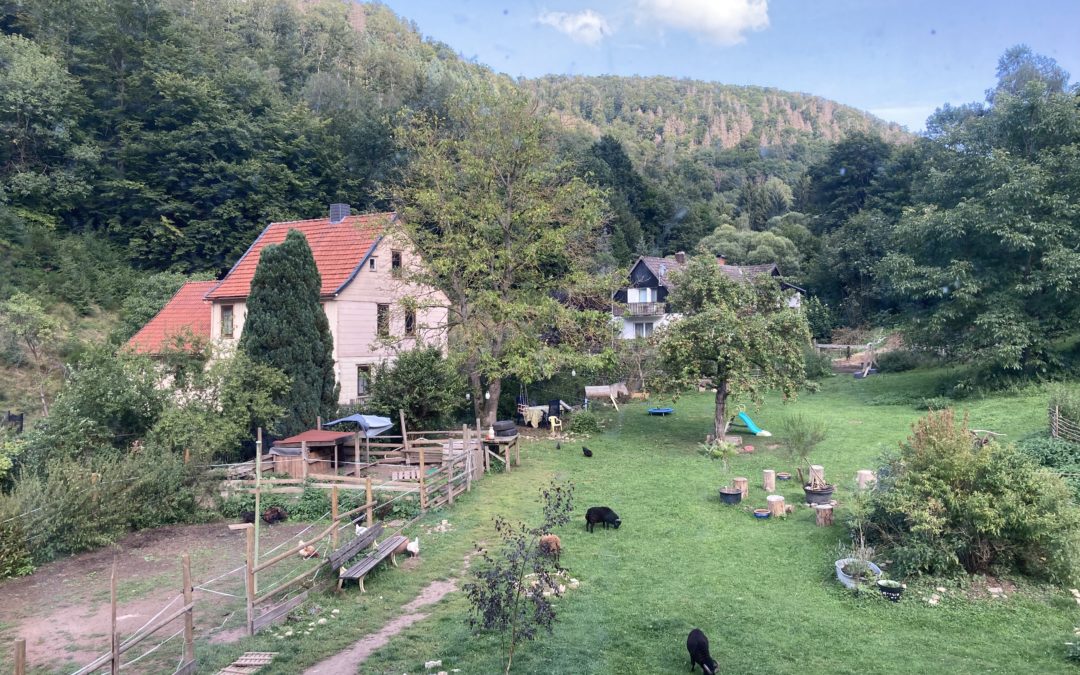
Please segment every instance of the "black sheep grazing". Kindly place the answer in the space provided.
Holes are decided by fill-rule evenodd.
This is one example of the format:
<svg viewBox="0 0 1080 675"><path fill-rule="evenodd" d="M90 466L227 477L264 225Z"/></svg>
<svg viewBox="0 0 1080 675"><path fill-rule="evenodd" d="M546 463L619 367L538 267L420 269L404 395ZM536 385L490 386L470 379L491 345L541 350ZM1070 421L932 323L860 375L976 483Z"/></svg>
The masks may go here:
<svg viewBox="0 0 1080 675"><path fill-rule="evenodd" d="M700 664L705 675L715 675L718 670L718 664L711 656L709 652L709 644L708 639L700 629L695 628L689 633L686 644L691 660L691 671L693 671L696 664Z"/></svg>
<svg viewBox="0 0 1080 675"><path fill-rule="evenodd" d="M617 514L611 509L605 506L591 507L586 512L587 531L592 532L593 528L596 523L603 523L605 529L610 525L618 530L621 524L621 520Z"/></svg>
<svg viewBox="0 0 1080 675"><path fill-rule="evenodd" d="M585 457L591 457L593 456L593 452L588 448L583 446L583 453Z"/></svg>
<svg viewBox="0 0 1080 675"><path fill-rule="evenodd" d="M272 524L286 520L288 516L287 512L283 508L276 506L272 506L265 510L262 515L262 520L268 524Z"/></svg>

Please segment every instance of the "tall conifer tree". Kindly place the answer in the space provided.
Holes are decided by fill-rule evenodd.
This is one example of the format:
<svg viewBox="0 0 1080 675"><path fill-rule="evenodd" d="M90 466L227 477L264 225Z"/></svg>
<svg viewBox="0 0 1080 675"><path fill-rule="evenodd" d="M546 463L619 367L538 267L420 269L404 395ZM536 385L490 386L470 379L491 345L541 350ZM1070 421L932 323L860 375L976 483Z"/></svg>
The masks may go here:
<svg viewBox="0 0 1080 675"><path fill-rule="evenodd" d="M303 234L291 229L284 242L263 248L251 286L240 346L253 360L278 368L291 378L291 384L283 399L275 402L285 407L286 413L276 431L280 434L292 434L314 426L318 415L326 416L332 413L337 403L338 389L334 375L333 342L326 316L319 302L321 279L311 250Z"/></svg>

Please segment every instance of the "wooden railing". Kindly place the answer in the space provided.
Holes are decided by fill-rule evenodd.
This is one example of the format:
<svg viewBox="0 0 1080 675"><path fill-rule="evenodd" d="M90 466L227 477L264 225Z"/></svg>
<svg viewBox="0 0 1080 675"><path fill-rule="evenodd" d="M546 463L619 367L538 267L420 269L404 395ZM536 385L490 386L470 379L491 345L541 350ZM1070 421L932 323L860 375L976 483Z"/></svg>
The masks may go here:
<svg viewBox="0 0 1080 675"><path fill-rule="evenodd" d="M663 302L638 302L634 303L628 303L626 306L625 316L659 316L667 313L667 304Z"/></svg>
<svg viewBox="0 0 1080 675"><path fill-rule="evenodd" d="M1080 422L1071 420L1063 415L1058 406L1050 406L1048 411L1050 431L1052 437L1057 438L1076 443L1080 443Z"/></svg>

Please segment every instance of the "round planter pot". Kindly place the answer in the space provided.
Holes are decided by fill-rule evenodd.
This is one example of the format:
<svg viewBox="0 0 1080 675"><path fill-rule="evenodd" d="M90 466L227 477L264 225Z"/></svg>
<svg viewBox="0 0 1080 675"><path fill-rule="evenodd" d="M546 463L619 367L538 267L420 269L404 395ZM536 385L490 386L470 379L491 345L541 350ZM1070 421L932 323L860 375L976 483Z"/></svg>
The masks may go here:
<svg viewBox="0 0 1080 675"><path fill-rule="evenodd" d="M849 563L861 562L853 558L846 558L835 561L835 569L837 578L847 589L855 589L858 584L857 580L843 572L843 567ZM881 576L882 572L880 568L875 564L871 562L866 563L876 579Z"/></svg>
<svg viewBox="0 0 1080 675"><path fill-rule="evenodd" d="M752 512L755 518L764 519L770 517L771 513L768 509L756 509Z"/></svg>
<svg viewBox="0 0 1080 675"><path fill-rule="evenodd" d="M808 485L804 485L804 490L807 504L829 504L835 489L834 485L828 485L825 489L819 490L812 489Z"/></svg>
<svg viewBox="0 0 1080 675"><path fill-rule="evenodd" d="M742 492L740 488L725 487L723 488L719 488L719 492L721 500L724 504L732 505L737 504L741 501L742 496Z"/></svg>
<svg viewBox="0 0 1080 675"><path fill-rule="evenodd" d="M877 585L879 590L884 597L893 602L899 602L901 598L904 589L903 585L897 583L890 580L878 580Z"/></svg>
<svg viewBox="0 0 1080 675"><path fill-rule="evenodd" d="M780 472L776 474L776 480L791 480L792 477L790 473L784 472Z"/></svg>

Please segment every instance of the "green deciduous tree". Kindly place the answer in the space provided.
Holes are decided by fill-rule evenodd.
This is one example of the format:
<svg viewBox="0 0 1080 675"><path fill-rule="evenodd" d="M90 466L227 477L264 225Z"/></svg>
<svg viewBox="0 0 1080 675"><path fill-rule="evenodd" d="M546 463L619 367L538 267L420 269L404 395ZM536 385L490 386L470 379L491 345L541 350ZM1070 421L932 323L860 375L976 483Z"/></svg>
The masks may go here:
<svg viewBox="0 0 1080 675"><path fill-rule="evenodd" d="M290 377L290 389L276 402L284 407L285 413L275 430L282 434L296 433L314 425L317 416L329 416L336 409L338 392L332 355L333 343L327 318L320 304L320 276L307 240L300 231L290 230L282 244L263 247L247 301L247 313L239 346L254 362L269 365Z"/></svg>
<svg viewBox="0 0 1080 675"><path fill-rule="evenodd" d="M721 225L699 243L699 250L712 256L723 255L730 264L747 265L777 263L782 273L793 276L800 274L802 256L792 241L771 231L740 230L731 225Z"/></svg>
<svg viewBox="0 0 1080 675"><path fill-rule="evenodd" d="M776 281L764 276L749 284L735 282L722 272L714 260L697 256L683 270L672 274L673 291L669 297L670 308L684 316L658 331L660 363L663 371L655 383L657 389L676 393L705 380L716 389L713 433L720 439L726 431L730 414L727 402L732 395L759 402L765 390L780 389L786 398L794 396L798 387L805 383L803 350L811 340L804 316L787 307Z"/></svg>
<svg viewBox="0 0 1080 675"><path fill-rule="evenodd" d="M62 335L62 325L59 319L51 315L32 297L24 293L17 293L0 305L0 337L5 337L19 345L29 356L36 374L39 397L44 417L49 415L49 405L47 392L50 376L62 366L57 353Z"/></svg>
<svg viewBox="0 0 1080 675"><path fill-rule="evenodd" d="M1080 324L1080 219L1080 112L1075 95L1036 78L1027 80L1018 93L999 88L989 109L978 105L943 110L929 121L932 142L925 179L918 188L922 203L907 211L896 230L900 249L885 257L875 271L885 292L905 305L910 343L928 346L973 360L994 371L1040 373L1051 367L1050 341Z"/></svg>
<svg viewBox="0 0 1080 675"><path fill-rule="evenodd" d="M403 119L396 132L400 144L411 160L391 191L407 237L425 256L424 268L410 271L411 279L442 289L448 297L451 344L468 376L477 414L488 424L494 421L503 378L512 375L528 382L550 376L562 368L594 361L597 345L590 339L610 329L610 315L598 310L579 311L568 302L589 266L603 215L603 196L553 155L551 127L534 114L534 104L508 81L496 80L452 96L445 117L417 113Z"/></svg>

